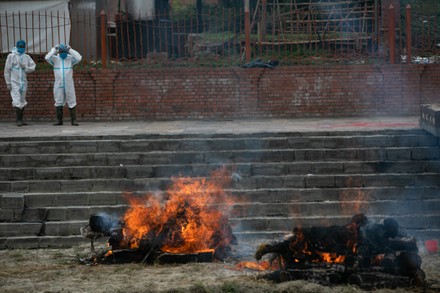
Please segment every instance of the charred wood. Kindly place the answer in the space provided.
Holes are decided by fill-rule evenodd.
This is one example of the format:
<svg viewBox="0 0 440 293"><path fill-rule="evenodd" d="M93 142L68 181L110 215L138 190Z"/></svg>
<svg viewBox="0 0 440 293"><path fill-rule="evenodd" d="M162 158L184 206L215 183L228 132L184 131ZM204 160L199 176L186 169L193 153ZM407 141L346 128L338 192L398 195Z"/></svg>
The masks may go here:
<svg viewBox="0 0 440 293"><path fill-rule="evenodd" d="M184 264L194 262L212 262L213 260L213 253L211 252L201 252L199 253L187 253L179 254L169 253L165 253L161 254L155 258L155 263L160 264Z"/></svg>

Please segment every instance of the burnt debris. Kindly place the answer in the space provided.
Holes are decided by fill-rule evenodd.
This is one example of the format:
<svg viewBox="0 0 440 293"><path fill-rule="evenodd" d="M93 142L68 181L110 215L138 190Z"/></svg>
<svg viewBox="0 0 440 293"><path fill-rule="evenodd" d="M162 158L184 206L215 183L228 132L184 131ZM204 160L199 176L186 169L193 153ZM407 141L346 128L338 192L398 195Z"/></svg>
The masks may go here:
<svg viewBox="0 0 440 293"><path fill-rule="evenodd" d="M294 228L292 235L281 241L268 243L260 245L255 254L255 259L260 260L266 255L270 255L271 260L280 259L282 264L282 269L262 276L269 280L280 282L297 279L303 279L327 285L346 283L356 285L364 289L405 287L412 286L423 286L425 281L425 274L421 268L422 259L418 254L416 239L410 236L400 227L395 219L387 218L380 224L370 223L364 214L356 214L347 225L338 226Z"/></svg>

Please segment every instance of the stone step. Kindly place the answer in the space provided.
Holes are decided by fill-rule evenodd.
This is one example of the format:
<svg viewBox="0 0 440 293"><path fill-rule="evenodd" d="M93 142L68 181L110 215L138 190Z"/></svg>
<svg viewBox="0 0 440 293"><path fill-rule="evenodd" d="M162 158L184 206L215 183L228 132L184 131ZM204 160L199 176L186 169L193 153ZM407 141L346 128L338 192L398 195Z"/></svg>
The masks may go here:
<svg viewBox="0 0 440 293"><path fill-rule="evenodd" d="M90 240L86 239L79 235L61 236L28 236L0 237L0 249L26 249L49 248L69 248L75 245L82 245L89 244ZM234 231L234 234L238 240L238 245L243 245L243 243L248 243L251 239L253 243L260 244L267 243L271 241L284 239L282 238L291 232L291 230L283 230L279 231L274 230L270 231L250 231L246 232L238 231ZM419 230L405 229L409 236L410 235L416 237L419 248L424 246L424 241L428 239L437 239L440 234L440 229L427 229ZM97 243L104 243L109 239L101 238L96 240ZM253 250L248 252L251 256L255 253L255 248L252 247Z"/></svg>
<svg viewBox="0 0 440 293"><path fill-rule="evenodd" d="M440 151L438 146L425 146L421 147L401 147L379 148L375 147L363 148L330 149L326 148L316 149L281 149L243 150L199 151L159 151L149 152L105 153L73 153L63 154L49 153L21 154L1 155L1 167L5 168L28 167L50 167L73 166L106 166L139 165L182 164L220 164L229 162L240 163L271 162L312 161L374 161L421 160L436 160L440 158Z"/></svg>
<svg viewBox="0 0 440 293"><path fill-rule="evenodd" d="M251 240L261 244L284 239L286 235L292 233L291 229L287 230L255 231L248 231L244 232L238 231L233 233L238 238L238 243L247 241ZM408 235L416 237L418 247L423 249L424 245L424 241L430 239L437 239L440 234L440 229L404 229ZM254 250L252 256L255 252Z"/></svg>
<svg viewBox="0 0 440 293"><path fill-rule="evenodd" d="M358 201L349 201L343 200L337 201L309 202L291 202L269 203L239 203L233 204L230 208L230 215L235 218L242 218L257 217L263 215L267 218L276 217L287 217L294 215L301 217L308 217L319 214L323 214L327 216L350 215L360 212L370 215L387 215L391 217L405 214L418 215L422 218L424 213L428 210L440 210L440 199L422 200L379 200L371 201L363 199ZM128 207L125 203L121 205L105 206L74 206L52 207L25 208L21 220L25 222L71 221L88 220L91 215L102 212L113 216L118 219L124 214Z"/></svg>
<svg viewBox="0 0 440 293"><path fill-rule="evenodd" d="M295 175L315 174L319 175L324 174L351 174L362 173L366 174L381 173L422 173L427 171L434 172L440 172L440 161L426 160L414 160L412 161L337 161L325 162L313 161L303 162L249 163L225 164L217 164L143 165L103 166L45 167L34 167L0 168L0 181L34 180L75 179L112 178L143 178L185 176L195 177L202 176L207 176L217 169L224 167L235 170L240 176L245 177L260 175L265 176Z"/></svg>
<svg viewBox="0 0 440 293"><path fill-rule="evenodd" d="M406 186L402 187L388 186L383 187L366 187L344 188L275 188L245 189L225 189L226 193L230 194L232 200L237 203L245 203L249 202L258 203L279 203L302 202L315 202L347 200L424 200L437 199L440 192L440 186ZM15 194L23 198L22 203L23 207L29 208L50 207L75 206L92 206L123 205L127 203L125 196L126 192L114 191L99 191L97 192L80 192L46 193L33 193ZM129 194L136 196L141 196L147 194L147 191L135 191Z"/></svg>
<svg viewBox="0 0 440 293"><path fill-rule="evenodd" d="M230 222L234 233L241 234L257 234L261 233L270 234L274 234L289 233L295 227L322 226L337 225L345 225L350 219L352 215L348 215L324 216L308 216L270 217L264 216L240 218L230 218ZM0 244L10 238L19 237L36 237L34 236L49 237L59 236L68 237L80 236L80 228L87 226L89 221L73 220L69 221L29 222L11 223L0 223ZM430 214L416 215L397 215L391 216L387 214L381 215L367 215L368 219L373 223L379 222L384 219L390 217L394 218L399 224L402 229L412 236L421 235L437 238L440 233L438 226L440 219L440 212Z"/></svg>
<svg viewBox="0 0 440 293"><path fill-rule="evenodd" d="M262 216L258 217L238 218L231 218L230 220L233 230L246 231L291 231L295 227L320 226L327 226L331 224L336 225L345 225L350 220L351 216L338 216L330 217L315 215L308 217L297 216L285 217L266 217ZM440 212L433 212L420 215L397 215L392 217L399 223L399 225L407 230L415 230L419 231L428 230L438 230L440 219ZM379 221L389 217L389 214L371 216L367 215L371 222L379 222Z"/></svg>
<svg viewBox="0 0 440 293"><path fill-rule="evenodd" d="M242 177L238 182L232 181L232 187L237 189L270 188L326 188L363 187L367 186L372 187L378 187L395 186L399 187L408 186L440 186L440 173L419 173L411 174L389 173L378 173L376 174L336 174L324 175L318 174L267 176L260 176ZM9 181L0 181L0 192L4 193L51 192L119 191L156 190L165 190L171 183L171 178L136 178L132 179L120 178L101 179L53 180L31 180Z"/></svg>
<svg viewBox="0 0 440 293"><path fill-rule="evenodd" d="M26 249L49 248L69 248L73 246L91 242L87 239L86 239L79 235L67 236L31 236L27 235L24 236L0 237L0 249Z"/></svg>
<svg viewBox="0 0 440 293"><path fill-rule="evenodd" d="M35 222L32 221L28 222L11 222L7 223L3 222L0 222L0 237L34 236L63 236L80 235L80 228L84 227L88 224L88 220L70 220L68 221L57 221Z"/></svg>
<svg viewBox="0 0 440 293"><path fill-rule="evenodd" d="M343 225L358 211L364 211L373 222L391 216L413 235L437 239L440 235L440 197L440 153L438 138L420 130L387 131L358 132L272 133L230 135L142 135L100 136L96 137L0 138L0 248L27 247L68 247L77 242L89 242L80 236L79 229L87 224L91 214L105 212L118 216L128 208L123 194L132 192L136 195L151 192L165 191L171 182L171 176L207 177L211 170L223 167L236 168L232 184L227 190L235 200L231 222L238 237L281 236L296 226Z"/></svg>
<svg viewBox="0 0 440 293"><path fill-rule="evenodd" d="M36 140L22 141L10 141L4 140L0 141L0 153L7 154L70 153L136 152L167 151L192 151L197 150L201 151L245 149L249 150L264 149L317 148L346 148L369 147L401 147L433 146L438 143L437 138L421 131L417 133L385 133L355 135L342 135L326 133L326 135L309 135L288 133L279 135L271 134L256 136L237 136L215 137L201 136L177 138L173 137L151 138L127 138L123 137L114 139L86 138L78 138L72 141L68 138L56 141L45 138L40 141Z"/></svg>

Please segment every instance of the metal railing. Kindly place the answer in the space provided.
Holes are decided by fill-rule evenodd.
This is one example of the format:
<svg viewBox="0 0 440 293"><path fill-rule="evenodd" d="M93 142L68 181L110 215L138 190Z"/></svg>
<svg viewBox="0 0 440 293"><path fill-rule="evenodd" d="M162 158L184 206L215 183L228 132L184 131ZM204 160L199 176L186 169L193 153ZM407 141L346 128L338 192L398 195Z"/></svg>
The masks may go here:
<svg viewBox="0 0 440 293"><path fill-rule="evenodd" d="M390 23L391 18L379 14L377 8L364 6L346 8L347 14L335 16L319 14L314 10L289 11L282 13L274 9L265 11L255 10L250 12L249 41L245 37L245 12L240 10L221 8L206 10L203 15L194 15L187 17L157 12L154 17L134 19L125 14L108 15L107 13L71 12L69 16L43 12L21 13L0 12L0 48L12 48L17 38L26 40L30 45L27 52L41 60L54 44L68 43L82 54L86 63L90 66L100 66L101 57L105 56L105 66L228 66L246 63L246 47L252 59L279 60L281 65L300 64L405 63L409 58L416 63L431 63L438 62L437 57L440 53L438 42L438 26L440 21L437 16L425 16L404 6L406 13L402 21L394 19L395 23ZM9 50L3 50L0 55L3 61ZM387 29L390 25L395 26L394 30Z"/></svg>

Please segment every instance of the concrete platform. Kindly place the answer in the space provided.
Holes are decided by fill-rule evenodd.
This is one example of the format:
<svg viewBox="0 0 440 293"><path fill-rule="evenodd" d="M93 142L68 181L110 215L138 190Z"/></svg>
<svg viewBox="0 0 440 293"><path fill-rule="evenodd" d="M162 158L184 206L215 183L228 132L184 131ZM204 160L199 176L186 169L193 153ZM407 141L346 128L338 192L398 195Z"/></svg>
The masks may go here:
<svg viewBox="0 0 440 293"><path fill-rule="evenodd" d="M146 121L114 122L85 122L79 121L80 126L71 126L69 121L66 119L63 126L54 126L50 123L46 122L28 122L29 126L17 127L14 122L0 122L0 138L15 137L41 137L74 136L111 135L163 134L165 135L186 134L217 134L234 133L238 134L247 133L284 132L340 131L399 129L420 129L419 120L418 116L410 116L408 117L367 117L363 118L303 119L257 119L213 121L198 120L191 121L187 120L167 121Z"/></svg>

